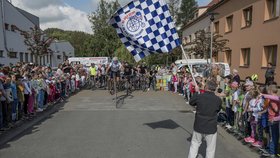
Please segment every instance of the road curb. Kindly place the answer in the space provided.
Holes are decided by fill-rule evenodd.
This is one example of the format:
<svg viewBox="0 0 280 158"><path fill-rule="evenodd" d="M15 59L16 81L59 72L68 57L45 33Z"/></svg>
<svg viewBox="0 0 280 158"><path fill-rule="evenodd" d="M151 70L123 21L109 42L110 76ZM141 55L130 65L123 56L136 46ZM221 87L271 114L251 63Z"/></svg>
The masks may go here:
<svg viewBox="0 0 280 158"><path fill-rule="evenodd" d="M16 123L16 127L10 129L0 134L0 146L2 146L12 140L25 131L30 128L37 124L43 120L49 117L53 114L60 110L60 109L67 101L66 99L66 102L59 103L53 104L55 105L50 105L44 112L40 113L31 120L28 120L20 121L20 123Z"/></svg>

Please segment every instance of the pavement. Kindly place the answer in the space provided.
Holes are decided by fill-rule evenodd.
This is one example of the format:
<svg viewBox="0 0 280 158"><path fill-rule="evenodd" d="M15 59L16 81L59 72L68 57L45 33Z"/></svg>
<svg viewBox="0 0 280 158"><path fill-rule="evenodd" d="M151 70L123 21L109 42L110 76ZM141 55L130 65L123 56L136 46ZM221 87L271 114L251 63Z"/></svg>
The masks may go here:
<svg viewBox="0 0 280 158"><path fill-rule="evenodd" d="M68 99L66 103L58 105L45 112L36 119L10 131L4 135L0 135L0 158L28 158L32 157L37 158L92 158L186 158L190 147L191 135L193 129L194 115L190 106L186 104L184 100L181 96L167 92L134 92L128 97L123 94L119 94L116 107L116 100L106 91L99 90L95 91L84 90ZM237 140L223 129L219 127L216 154L216 158L255 158L260 156L254 152ZM205 157L206 143L204 142L199 151L199 157Z"/></svg>

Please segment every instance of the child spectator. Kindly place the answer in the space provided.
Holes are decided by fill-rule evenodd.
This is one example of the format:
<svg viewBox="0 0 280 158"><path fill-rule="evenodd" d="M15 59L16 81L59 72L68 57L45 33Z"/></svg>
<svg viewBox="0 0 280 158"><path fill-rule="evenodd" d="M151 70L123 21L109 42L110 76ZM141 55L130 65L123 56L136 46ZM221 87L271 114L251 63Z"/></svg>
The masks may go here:
<svg viewBox="0 0 280 158"><path fill-rule="evenodd" d="M279 101L269 99L268 112L268 116L269 122L268 122L270 134L269 150L269 154L272 156L273 156L277 155L279 139L279 118L278 120L279 114ZM268 88L268 94L272 95L273 96L277 97L278 90L276 85L270 85Z"/></svg>
<svg viewBox="0 0 280 158"><path fill-rule="evenodd" d="M37 81L37 99L38 111L41 112L44 110L44 100L46 87L43 77L42 73L39 73L39 75Z"/></svg>
<svg viewBox="0 0 280 158"><path fill-rule="evenodd" d="M238 109L239 109L240 105L239 104L239 96L240 92L238 88L239 86L238 82L235 81L231 83L232 95L232 110L234 114L234 129L236 133L239 131L239 122L241 115L241 114Z"/></svg>
<svg viewBox="0 0 280 158"><path fill-rule="evenodd" d="M23 80L24 90L24 105L23 103L25 118L28 114L28 106L29 96L33 95L32 94L31 88L30 79L31 76L29 75L25 75Z"/></svg>
<svg viewBox="0 0 280 158"><path fill-rule="evenodd" d="M17 118L17 114L18 104L19 100L18 102L18 95L17 80L16 75L12 74L14 75L11 75L11 86L13 99L12 108L12 121L15 122Z"/></svg>
<svg viewBox="0 0 280 158"><path fill-rule="evenodd" d="M246 80L248 81L244 84L246 92L244 96L244 99L242 103L243 110L242 114L244 131L244 136L247 137L251 135L251 128L249 116L248 110L250 99L251 101L251 91L255 90L254 89L254 83L252 81L248 80Z"/></svg>
<svg viewBox="0 0 280 158"><path fill-rule="evenodd" d="M17 90L18 102L17 117L18 120L22 118L24 111L23 112L24 98L24 87L23 83L22 83L20 78L22 77L19 74L15 76L18 76L16 77L18 80L16 84L17 84Z"/></svg>
<svg viewBox="0 0 280 158"><path fill-rule="evenodd" d="M254 143L256 140L256 129L258 118L258 111L257 104L258 104L260 100L258 99L258 95L259 95L258 91L255 90L250 92L250 96L253 98L249 101L249 106L248 110L247 110L249 114L248 121L250 121L251 129L251 136L244 138L245 142L250 143Z"/></svg>
<svg viewBox="0 0 280 158"><path fill-rule="evenodd" d="M172 93L177 93L178 83L178 77L176 73L173 73L172 77L172 81L174 88L174 92Z"/></svg>
<svg viewBox="0 0 280 158"><path fill-rule="evenodd" d="M267 111L268 103L266 99L261 95L259 97L259 103L257 104L258 116L258 126L257 141L252 144L253 146L261 148L263 147L263 132L265 128L266 133L267 133L266 137L269 141L269 137L268 132L269 134L268 127L268 116ZM260 86L258 89L260 94L267 94L266 88L264 86Z"/></svg>
<svg viewBox="0 0 280 158"><path fill-rule="evenodd" d="M231 76L229 75L227 76L226 76L224 80L225 84L224 93L225 97L226 109L227 119L227 123L226 128L231 129L234 123L234 119L233 121L234 116L233 116L234 114L232 110L232 94L230 86L231 86Z"/></svg>
<svg viewBox="0 0 280 158"><path fill-rule="evenodd" d="M10 126L9 124L11 123L12 113L11 109L12 109L13 100L13 96L11 86L11 78L9 77L7 77L5 81L3 86L4 86L5 91L6 105L7 109L6 110L6 115L4 117L6 120L9 126Z"/></svg>
<svg viewBox="0 0 280 158"><path fill-rule="evenodd" d="M38 89L38 85L37 78L38 80L38 75L39 74L35 73L30 81L31 88L31 92L32 92L30 96L29 95L28 104L28 113L31 118L32 114L33 116L36 108L37 109L39 108L35 106L36 98L36 96L38 91L37 87Z"/></svg>

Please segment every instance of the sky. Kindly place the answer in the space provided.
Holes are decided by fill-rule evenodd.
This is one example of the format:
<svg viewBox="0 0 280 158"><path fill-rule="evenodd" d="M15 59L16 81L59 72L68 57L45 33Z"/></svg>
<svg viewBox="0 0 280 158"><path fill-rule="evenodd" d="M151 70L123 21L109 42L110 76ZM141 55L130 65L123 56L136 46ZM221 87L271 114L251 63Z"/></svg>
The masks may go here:
<svg viewBox="0 0 280 158"><path fill-rule="evenodd" d="M13 5L29 12L39 17L40 19L40 24L42 29L53 28L59 28L65 30L81 31L89 33L92 33L91 25L88 19L88 15L92 12L96 10L99 2L99 0L10 0ZM207 4L212 0L198 0L199 7ZM127 4L130 0L119 0L120 4L123 5Z"/></svg>

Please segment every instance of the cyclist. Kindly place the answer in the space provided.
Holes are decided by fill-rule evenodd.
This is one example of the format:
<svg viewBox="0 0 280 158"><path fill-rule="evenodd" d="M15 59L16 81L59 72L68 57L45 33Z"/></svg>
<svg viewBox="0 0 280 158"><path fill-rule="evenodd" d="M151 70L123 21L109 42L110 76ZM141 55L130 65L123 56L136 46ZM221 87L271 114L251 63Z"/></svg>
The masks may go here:
<svg viewBox="0 0 280 158"><path fill-rule="evenodd" d="M138 73L140 75L139 78L139 83L140 87L144 87L142 88L146 89L146 85L147 87L146 82L147 66L146 68L145 63L143 63L139 66Z"/></svg>
<svg viewBox="0 0 280 158"><path fill-rule="evenodd" d="M151 84L153 89L153 90L157 90L155 89L156 83L156 77L157 71L154 67L154 69L151 69L149 73L149 84L148 91L150 90Z"/></svg>
<svg viewBox="0 0 280 158"><path fill-rule="evenodd" d="M127 79L130 84L131 81L131 76L133 72L133 69L131 65L127 62L125 62L124 66L123 70L124 68L124 75L126 79Z"/></svg>
<svg viewBox="0 0 280 158"><path fill-rule="evenodd" d="M93 88L95 84L95 81L97 73L97 66L96 68L95 63L92 63L89 69L90 78L91 84L92 87L90 88Z"/></svg>
<svg viewBox="0 0 280 158"><path fill-rule="evenodd" d="M139 68L139 70L138 70L141 75L143 75L147 74L147 66L146 68L145 63L142 63Z"/></svg>
<svg viewBox="0 0 280 158"><path fill-rule="evenodd" d="M114 57L113 60L108 67L106 71L108 75L109 70L110 72L110 80L112 81L115 75L117 83L119 82L120 76L120 71L122 67L122 66L117 57Z"/></svg>

